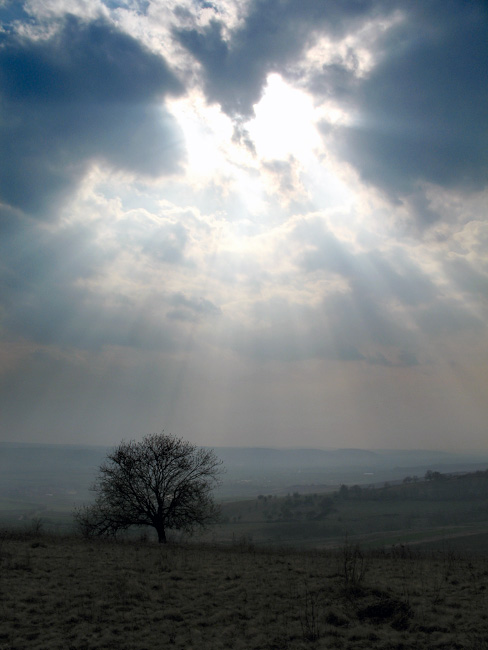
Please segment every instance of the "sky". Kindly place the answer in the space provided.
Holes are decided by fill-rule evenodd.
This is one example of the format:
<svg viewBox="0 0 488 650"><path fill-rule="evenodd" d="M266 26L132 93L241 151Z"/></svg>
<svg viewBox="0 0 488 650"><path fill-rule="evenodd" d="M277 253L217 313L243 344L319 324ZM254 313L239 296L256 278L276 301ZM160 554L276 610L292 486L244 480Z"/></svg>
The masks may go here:
<svg viewBox="0 0 488 650"><path fill-rule="evenodd" d="M201 445L395 449L488 450L488 4L482 0L75 0L0 0L0 441L112 444L163 430Z"/></svg>

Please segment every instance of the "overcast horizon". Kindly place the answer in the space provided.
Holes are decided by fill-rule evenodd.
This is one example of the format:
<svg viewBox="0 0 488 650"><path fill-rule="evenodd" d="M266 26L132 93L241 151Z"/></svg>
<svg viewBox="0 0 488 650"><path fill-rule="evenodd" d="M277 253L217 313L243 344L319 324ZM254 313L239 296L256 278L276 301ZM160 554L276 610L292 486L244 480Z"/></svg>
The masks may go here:
<svg viewBox="0 0 488 650"><path fill-rule="evenodd" d="M487 2L380 0L165 0L0 0L0 441L108 445L165 430L199 445L319 448L488 450L488 6Z"/></svg>

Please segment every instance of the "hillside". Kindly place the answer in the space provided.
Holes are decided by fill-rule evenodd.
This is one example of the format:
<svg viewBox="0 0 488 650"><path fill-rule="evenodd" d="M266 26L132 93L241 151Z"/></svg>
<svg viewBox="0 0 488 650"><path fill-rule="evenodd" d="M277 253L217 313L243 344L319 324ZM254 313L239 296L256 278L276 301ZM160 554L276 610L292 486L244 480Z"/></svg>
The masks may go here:
<svg viewBox="0 0 488 650"><path fill-rule="evenodd" d="M287 544L323 548L340 546L346 536L369 547L382 547L399 543L448 545L473 552L485 552L488 547L488 470L460 475L445 475L438 472L427 472L431 480L408 477L398 484L386 484L381 487L352 485L342 485L339 490L322 493L302 494L295 492L284 497L273 495L259 495L257 499L223 503L223 524L212 531L212 539L221 542L245 538L260 544Z"/></svg>
<svg viewBox="0 0 488 650"><path fill-rule="evenodd" d="M486 650L488 635L488 559L445 553L422 554L401 546L385 552L365 553L350 544L333 553L258 550L252 546L236 544L230 547L192 546L162 546L144 543L84 542L74 538L5 533L0 536L1 614L0 647L10 650L104 650L156 650L169 647L184 650L208 648L254 650L286 649L390 650L397 647L406 650Z"/></svg>
<svg viewBox="0 0 488 650"><path fill-rule="evenodd" d="M222 488L215 496L222 503L223 523L211 530L206 539L224 544L241 539L252 540L254 544L303 546L309 548L326 548L340 546L346 536L370 547L381 547L399 543L442 544L448 540L453 547L482 553L488 546L488 473L485 465L477 464L484 470L466 473L472 466L472 458L437 452L344 450L217 448L227 470ZM27 445L2 443L0 447L0 526L27 528L31 521L42 521L45 530L68 533L72 528L72 512L76 505L94 499L89 487L106 452L106 448L62 445ZM409 466L422 460L436 461L430 466ZM387 481L378 481L380 476L394 477ZM446 474L451 471L460 472L464 469L465 474ZM432 475L428 481L423 478L428 472Z"/></svg>

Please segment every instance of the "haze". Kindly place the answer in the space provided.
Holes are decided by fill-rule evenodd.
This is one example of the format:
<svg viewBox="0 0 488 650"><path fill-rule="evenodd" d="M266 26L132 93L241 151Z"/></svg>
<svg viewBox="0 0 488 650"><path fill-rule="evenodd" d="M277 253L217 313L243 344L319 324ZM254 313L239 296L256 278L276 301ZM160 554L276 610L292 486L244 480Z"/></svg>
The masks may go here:
<svg viewBox="0 0 488 650"><path fill-rule="evenodd" d="M8 441L111 445L163 429L201 445L471 450L488 451L488 219L488 6L485 2L381 0L327 2L286 0L144 1L0 0L0 439Z"/></svg>

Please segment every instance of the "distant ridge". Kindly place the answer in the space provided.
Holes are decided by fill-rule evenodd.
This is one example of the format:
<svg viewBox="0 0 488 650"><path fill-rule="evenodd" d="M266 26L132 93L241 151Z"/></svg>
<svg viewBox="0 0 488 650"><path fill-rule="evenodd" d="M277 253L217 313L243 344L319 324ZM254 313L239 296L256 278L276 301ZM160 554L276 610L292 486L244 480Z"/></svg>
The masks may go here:
<svg viewBox="0 0 488 650"><path fill-rule="evenodd" d="M488 454L467 454L430 450L368 450L355 448L329 449L330 450L301 448L291 449L283 449L267 447L214 447L215 453L229 466L239 467L246 465L251 465L256 468L266 467L285 468L305 467L310 468L334 468L338 466L344 467L369 469L382 468L399 468L426 467L434 469L456 466L482 465L488 463Z"/></svg>
<svg viewBox="0 0 488 650"><path fill-rule="evenodd" d="M213 447L217 456L222 459L226 471L219 492L220 497L251 498L261 494L285 494L297 490L305 493L336 488L340 485L382 485L386 483L401 483L406 476L423 478L428 470L444 473L469 472L488 469L488 454L457 454L440 451L404 450L325 449L283 449L268 447L223 447ZM20 499L26 502L33 498L42 500L46 494L63 495L67 499L84 501L93 497L89 489L95 478L99 467L111 446L0 442L0 497Z"/></svg>
<svg viewBox="0 0 488 650"><path fill-rule="evenodd" d="M216 454L228 469L261 471L270 470L313 469L336 470L341 468L361 470L363 472L385 469L405 470L405 474L428 469L439 471L470 471L476 469L485 469L488 465L488 454L463 454L431 450L369 450L354 448L328 449L253 447L223 447L213 447ZM59 469L85 472L96 469L112 446L72 444L9 442L0 442L0 471L5 476L14 474L18 471L27 472L34 470L48 473Z"/></svg>
<svg viewBox="0 0 488 650"><path fill-rule="evenodd" d="M251 464L255 467L269 466L280 467L321 467L334 466L345 461L349 464L360 465L374 465L381 461L380 457L374 452L366 450L354 449L325 450L315 449L281 449L266 447L214 447L215 453L223 460L224 464L238 465Z"/></svg>

